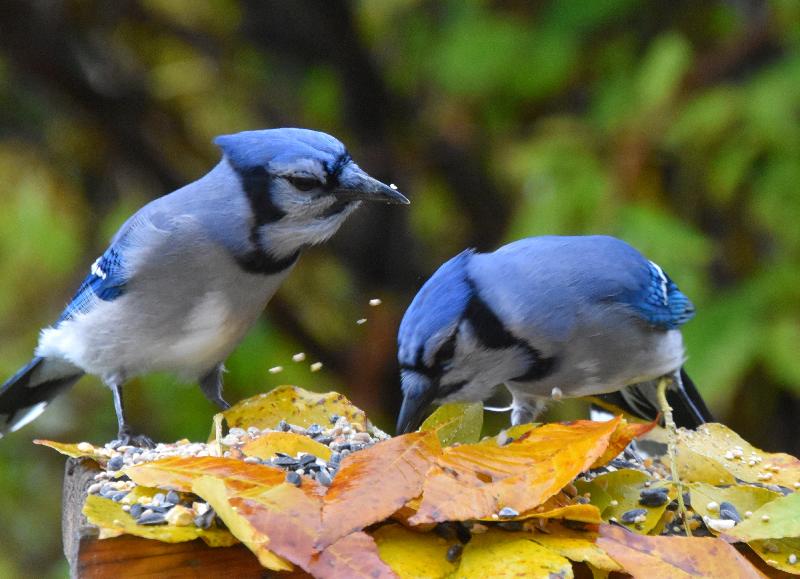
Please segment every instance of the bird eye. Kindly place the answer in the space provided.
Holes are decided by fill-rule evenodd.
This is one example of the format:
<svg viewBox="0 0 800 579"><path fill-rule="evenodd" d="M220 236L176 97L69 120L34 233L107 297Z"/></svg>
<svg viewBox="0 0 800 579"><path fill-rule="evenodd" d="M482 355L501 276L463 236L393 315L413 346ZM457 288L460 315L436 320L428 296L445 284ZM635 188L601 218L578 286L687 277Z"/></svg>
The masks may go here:
<svg viewBox="0 0 800 579"><path fill-rule="evenodd" d="M298 190L306 192L321 186L321 183L316 179L312 177L300 176L287 176L286 180L294 186Z"/></svg>
<svg viewBox="0 0 800 579"><path fill-rule="evenodd" d="M435 363L440 366L446 365L451 362L455 354L456 338L455 334L451 335L445 343L440 347L435 356Z"/></svg>

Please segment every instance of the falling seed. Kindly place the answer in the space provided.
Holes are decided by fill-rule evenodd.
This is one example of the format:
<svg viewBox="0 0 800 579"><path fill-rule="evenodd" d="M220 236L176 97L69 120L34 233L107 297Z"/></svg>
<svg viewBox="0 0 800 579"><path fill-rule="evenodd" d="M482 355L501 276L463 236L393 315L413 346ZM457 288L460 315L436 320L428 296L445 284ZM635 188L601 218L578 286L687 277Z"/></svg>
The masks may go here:
<svg viewBox="0 0 800 579"><path fill-rule="evenodd" d="M313 372L317 372L321 370L323 366L324 365L320 362L315 362L310 365L310 371Z"/></svg>
<svg viewBox="0 0 800 579"><path fill-rule="evenodd" d="M794 488L800 489L800 482L796 482L793 484Z"/></svg>
<svg viewBox="0 0 800 579"><path fill-rule="evenodd" d="M551 397L552 399L557 401L562 399L563 395L563 393L561 389L557 387L554 387L551 391Z"/></svg>
<svg viewBox="0 0 800 579"><path fill-rule="evenodd" d="M745 518L748 518L752 517L752 511L749 511L749 510L744 513Z"/></svg>
<svg viewBox="0 0 800 579"><path fill-rule="evenodd" d="M398 189L396 185L393 183L392 182L389 186L391 189L396 190Z"/></svg>
<svg viewBox="0 0 800 579"><path fill-rule="evenodd" d="M271 374L277 374L283 371L285 369L281 366L276 366L271 368L267 371Z"/></svg>
<svg viewBox="0 0 800 579"><path fill-rule="evenodd" d="M791 553L788 557L788 563L791 565L795 565L798 561L798 557L795 553Z"/></svg>
<svg viewBox="0 0 800 579"><path fill-rule="evenodd" d="M306 357L305 353L301 352L297 353L292 356L292 361L295 362L300 362L305 361Z"/></svg>
<svg viewBox="0 0 800 579"><path fill-rule="evenodd" d="M87 453L91 453L94 449L93 445L87 442L80 442L77 446L77 450L81 452Z"/></svg>
<svg viewBox="0 0 800 579"><path fill-rule="evenodd" d="M614 507L618 506L619 504L620 503L616 500L611 500L609 504Z"/></svg>
<svg viewBox="0 0 800 579"><path fill-rule="evenodd" d="M719 509L719 504L714 501L710 501L706 506L707 510L710 511L718 511Z"/></svg>
<svg viewBox="0 0 800 579"><path fill-rule="evenodd" d="M373 298L368 301L369 305L373 307L378 306L382 304L382 300L378 298Z"/></svg>
<svg viewBox="0 0 800 579"><path fill-rule="evenodd" d="M770 521L770 516L766 514L763 514L761 518L762 522L767 523Z"/></svg>
<svg viewBox="0 0 800 579"><path fill-rule="evenodd" d="M361 318L356 321L356 324L361 325L365 323L366 323L367 319L365 318Z"/></svg>

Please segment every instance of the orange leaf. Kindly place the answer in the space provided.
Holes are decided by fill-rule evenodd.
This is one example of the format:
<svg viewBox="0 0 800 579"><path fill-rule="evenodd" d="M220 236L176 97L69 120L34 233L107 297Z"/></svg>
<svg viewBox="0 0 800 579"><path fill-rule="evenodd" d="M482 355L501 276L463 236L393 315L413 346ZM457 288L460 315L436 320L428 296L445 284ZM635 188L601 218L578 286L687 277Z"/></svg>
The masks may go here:
<svg viewBox="0 0 800 579"><path fill-rule="evenodd" d="M230 498L229 502L234 511L259 533L268 537L268 544L270 551L308 571L314 551L314 545L321 528L321 499L312 493L289 484L282 484L260 494L248 498L237 496Z"/></svg>
<svg viewBox="0 0 800 579"><path fill-rule="evenodd" d="M312 559L307 571L319 579L385 579L398 577L390 567L380 559L377 546L372 537L363 532L355 532L340 539Z"/></svg>
<svg viewBox="0 0 800 579"><path fill-rule="evenodd" d="M625 571L636 577L646 577L650 579L688 579L700 577L751 578L755 579L765 577L753 565L732 546L717 538L700 538L649 536L636 534L619 527L610 525L601 525L597 545L605 551L622 566Z"/></svg>
<svg viewBox="0 0 800 579"><path fill-rule="evenodd" d="M512 443L502 447L487 445L465 445L444 449L427 475L423 490L423 497L418 513L409 520L413 524L489 517L507 506L521 513L537 507L560 490L580 473L590 467L607 449L612 435L620 423L620 417L607 422L578 421L570 424L549 424L530 431Z"/></svg>
<svg viewBox="0 0 800 579"><path fill-rule="evenodd" d="M192 492L192 482L205 475L224 479L231 488L241 490L257 486L275 486L285 481L285 472L277 468L264 465L246 463L236 459L216 457L174 457L127 467L123 472L131 478L138 485L171 489L184 492Z"/></svg>
<svg viewBox="0 0 800 579"><path fill-rule="evenodd" d="M633 439L637 438L653 430L657 426L658 420L648 423L630 423L623 419L612 435L607 449L601 457L596 460L592 467L593 468L605 465L621 453Z"/></svg>
<svg viewBox="0 0 800 579"><path fill-rule="evenodd" d="M435 459L442 452L435 431L408 434L384 441L364 450L348 455L343 461L340 469L324 498L323 517L323 531L317 548L331 544L337 539L388 517L402 507L405 503L421 494L425 475Z"/></svg>

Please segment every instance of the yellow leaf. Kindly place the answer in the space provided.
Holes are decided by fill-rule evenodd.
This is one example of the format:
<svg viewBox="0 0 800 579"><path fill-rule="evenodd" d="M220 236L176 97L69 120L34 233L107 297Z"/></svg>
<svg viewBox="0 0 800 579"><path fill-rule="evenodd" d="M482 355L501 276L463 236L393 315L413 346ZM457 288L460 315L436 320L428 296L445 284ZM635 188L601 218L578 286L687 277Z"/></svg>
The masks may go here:
<svg viewBox="0 0 800 579"><path fill-rule="evenodd" d="M391 524L379 528L372 534L377 544L380 556L392 569L402 579L418 578L423 579L436 579L448 576L456 569L456 565L447 560L446 555L450 545L446 540L433 533L420 533L409 530L401 525Z"/></svg>
<svg viewBox="0 0 800 579"><path fill-rule="evenodd" d="M478 442L483 424L483 407L481 403L448 403L441 406L423 422L419 431L434 431L438 437L442 446L450 446L456 443L464 444Z"/></svg>
<svg viewBox="0 0 800 579"><path fill-rule="evenodd" d="M367 421L364 412L352 404L344 395L333 392L325 394L314 393L295 386L279 386L273 390L241 401L222 413L230 427L238 427L242 428L255 427L261 429L270 428L274 430L282 419L291 424L307 427L315 423L324 426L330 424L330 416L337 415L346 418L352 424L357 424L366 429Z"/></svg>
<svg viewBox="0 0 800 579"><path fill-rule="evenodd" d="M99 528L101 539L114 537L124 534L128 534L169 543L174 543L190 541L200 538L213 548L234 545L238 541L227 530L218 528L201 529L194 526L150 525L139 525L133 517L122 509L122 505L112 500L95 495L89 495L84 505L83 512L89 522Z"/></svg>
<svg viewBox="0 0 800 579"><path fill-rule="evenodd" d="M602 571L621 571L622 569L611 557L596 545L597 533L588 531L576 531L554 523L547 526L548 533L534 533L530 535L530 539L575 562L585 562Z"/></svg>
<svg viewBox="0 0 800 579"><path fill-rule="evenodd" d="M780 493L763 488L747 485L740 485L720 487L714 486L704 483L693 483L689 486L692 509L702 516L708 516L712 518L720 518L719 510L709 511L707 506L711 503L716 503L729 502L735 507L743 520L747 511L756 511L767 503L782 497Z"/></svg>
<svg viewBox="0 0 800 579"><path fill-rule="evenodd" d="M55 450L64 455L74 458L89 458L104 464L110 457L110 452L103 447L96 447L87 442L77 443L62 443L48 440L36 439L33 444L45 446Z"/></svg>
<svg viewBox="0 0 800 579"><path fill-rule="evenodd" d="M223 479L207 476L203 476L193 482L193 492L207 501L226 525L232 534L255 554L262 566L275 571L289 571L293 569L293 565L268 550L269 538L255 529L232 508L228 500L228 490Z"/></svg>
<svg viewBox="0 0 800 579"><path fill-rule="evenodd" d="M744 520L726 533L729 536L744 541L764 539L800 538L800 493L792 493L787 496L783 496L765 504L759 509L754 511L750 518Z"/></svg>
<svg viewBox="0 0 800 579"><path fill-rule="evenodd" d="M781 539L773 539L750 541L749 545L757 555L769 565L784 572L795 575L800 575L800 562L790 563L789 558L793 553L796 557L800 557L800 538L785 538Z"/></svg>
<svg viewBox="0 0 800 579"><path fill-rule="evenodd" d="M573 577L572 566L568 559L530 539L530 535L526 533L513 533L490 528L486 533L475 535L465 547L458 568L452 577L468 579L487 577L500 579L524 577L534 579L538 578L549 579L554 576L566 579Z"/></svg>
<svg viewBox="0 0 800 579"><path fill-rule="evenodd" d="M616 504L610 502L602 513L603 520L608 521L613 517L621 524L625 524L630 530L646 534L658 524L666 508L667 504L677 496L675 489L670 485L668 492L668 499L663 505L656 507L649 507L643 506L639 503L641 491L649 488L654 489L660 486L665 486L665 483L657 483L648 487L644 484L650 480L648 475L640 471L628 469L600 474L590 482L578 480L574 483L580 494L587 493L594 495L599 489L601 497L609 496ZM644 509L645 520L639 523L622 523L622 514L634 509Z"/></svg>
<svg viewBox="0 0 800 579"><path fill-rule="evenodd" d="M715 423L709 423L693 431L682 429L679 434L679 459L682 452L690 452L699 455L716 464L735 478L745 482L775 484L793 488L794 483L800 482L800 459L784 453L767 453L751 445L734 432L723 425ZM705 480L713 484L729 484L736 481L724 482Z"/></svg>
<svg viewBox="0 0 800 579"><path fill-rule="evenodd" d="M290 432L269 432L259 437L249 441L240 448L245 455L266 459L274 457L278 451L295 457L300 452L312 454L327 461L331 456L330 448L306 436Z"/></svg>

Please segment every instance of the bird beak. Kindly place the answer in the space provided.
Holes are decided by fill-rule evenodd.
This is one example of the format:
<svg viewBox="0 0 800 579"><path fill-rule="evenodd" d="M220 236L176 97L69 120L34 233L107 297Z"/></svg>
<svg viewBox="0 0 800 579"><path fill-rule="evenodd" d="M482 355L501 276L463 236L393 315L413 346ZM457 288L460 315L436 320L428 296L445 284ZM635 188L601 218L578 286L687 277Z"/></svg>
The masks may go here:
<svg viewBox="0 0 800 579"><path fill-rule="evenodd" d="M411 202L393 186L389 186L369 176L354 163L350 163L344 168L339 176L339 185L335 192L336 198L347 200L379 201L391 204L402 204L407 205Z"/></svg>
<svg viewBox="0 0 800 579"><path fill-rule="evenodd" d="M396 430L397 434L403 434L415 430L421 425L426 414L434 399L436 389L428 378L410 370L403 370L402 375L404 397L398 418Z"/></svg>

